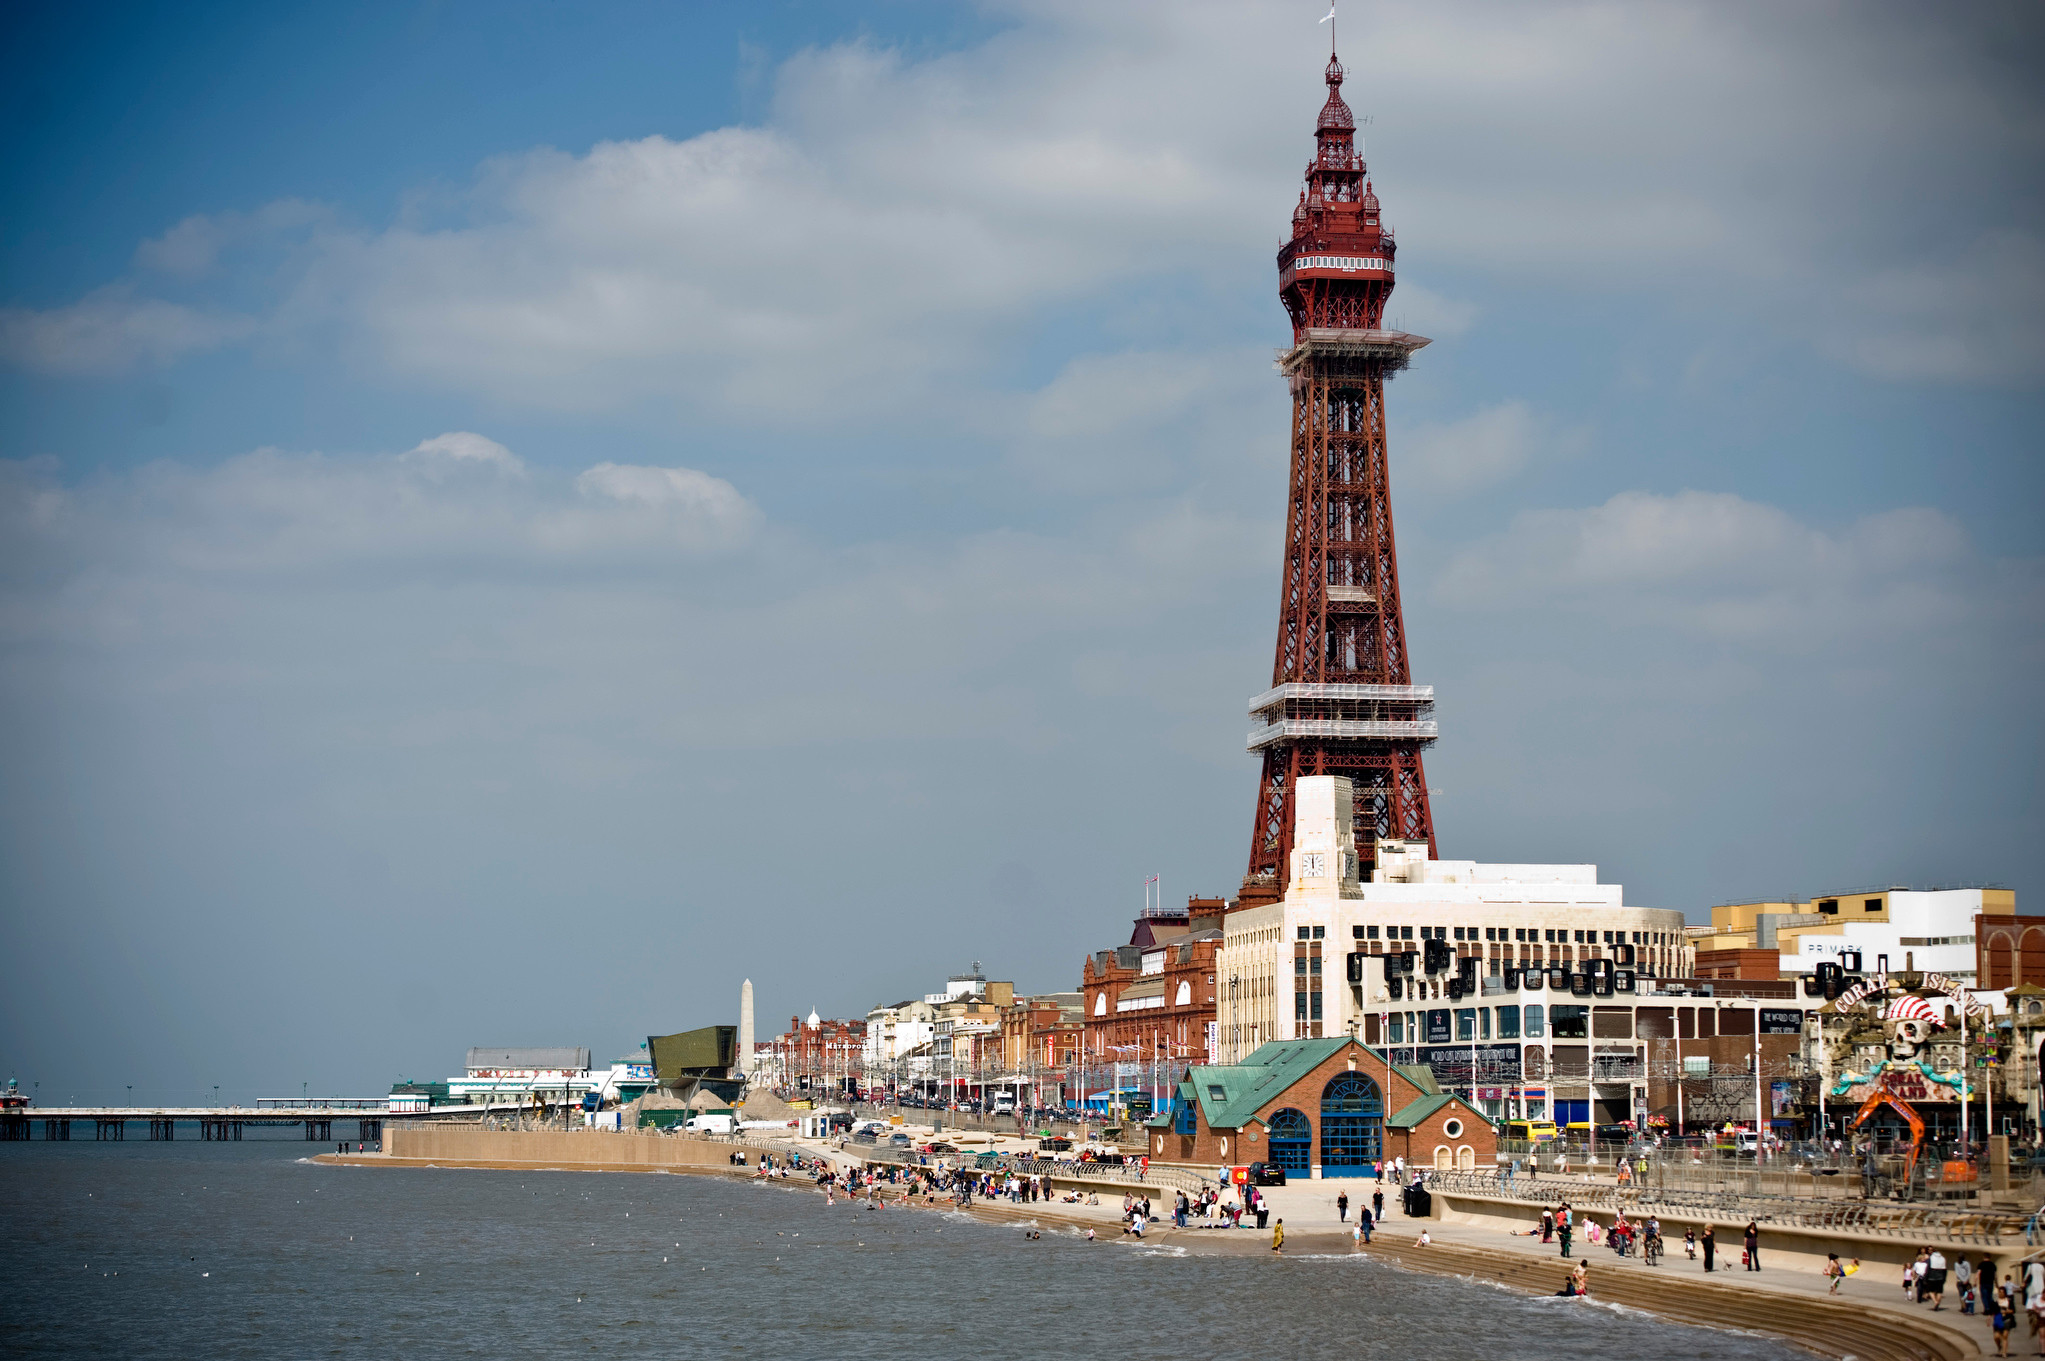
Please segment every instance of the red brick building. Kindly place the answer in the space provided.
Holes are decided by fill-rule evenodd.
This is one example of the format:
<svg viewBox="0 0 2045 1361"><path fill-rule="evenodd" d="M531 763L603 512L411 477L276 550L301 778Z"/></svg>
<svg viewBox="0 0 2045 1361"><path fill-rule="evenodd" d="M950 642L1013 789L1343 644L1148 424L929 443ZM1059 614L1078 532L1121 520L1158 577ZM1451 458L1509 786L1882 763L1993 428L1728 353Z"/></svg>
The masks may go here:
<svg viewBox="0 0 2045 1361"><path fill-rule="evenodd" d="M1977 962L1976 985L1983 989L2005 989L2023 982L2045 987L2045 917L2008 914L1985 914L1974 917L1974 934Z"/></svg>
<svg viewBox="0 0 2045 1361"><path fill-rule="evenodd" d="M770 1042L768 1061L775 1085L785 1092L856 1091L863 1068L863 1055L867 1025L864 1020L822 1019L814 1010L807 1020L792 1016L789 1030Z"/></svg>
<svg viewBox="0 0 2045 1361"><path fill-rule="evenodd" d="M1696 954L1693 976L1704 979L1775 981L1781 978L1781 953L1777 949L1727 948L1712 950L1699 950Z"/></svg>
<svg viewBox="0 0 2045 1361"><path fill-rule="evenodd" d="M1461 1098L1441 1090L1427 1066L1391 1066L1386 1055L1345 1037L1274 1042L1261 1047L1241 1065L1192 1067L1180 1082L1170 1104L1144 1126L1152 1159L1204 1167L1269 1162L1285 1169L1290 1177L1374 1177L1381 1161L1403 1157L1409 1166L1488 1169L1496 1164L1497 1145L1493 1125Z"/></svg>
<svg viewBox="0 0 2045 1361"><path fill-rule="evenodd" d="M1140 1064L1174 1077L1188 1065L1213 1058L1210 1028L1216 1017L1215 953L1222 939L1219 929L1161 928L1155 921L1138 920L1136 942L1093 954L1082 967L1083 1059L1094 1067L1118 1062Z"/></svg>

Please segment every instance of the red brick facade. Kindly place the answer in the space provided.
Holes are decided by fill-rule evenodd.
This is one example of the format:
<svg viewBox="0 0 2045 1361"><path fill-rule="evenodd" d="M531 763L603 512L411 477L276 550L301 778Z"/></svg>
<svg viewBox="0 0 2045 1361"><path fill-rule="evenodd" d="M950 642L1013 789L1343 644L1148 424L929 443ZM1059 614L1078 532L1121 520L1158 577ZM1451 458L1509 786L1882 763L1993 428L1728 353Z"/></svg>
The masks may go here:
<svg viewBox="0 0 2045 1361"><path fill-rule="evenodd" d="M1221 941L1218 930L1182 931L1146 948L1134 945L1096 952L1085 960L1081 983L1085 1055L1090 1063L1129 1062L1151 1064L1175 1074L1187 1065L1209 1062L1208 1025L1216 1019L1215 953ZM1142 956L1163 953L1161 972L1142 974Z"/></svg>

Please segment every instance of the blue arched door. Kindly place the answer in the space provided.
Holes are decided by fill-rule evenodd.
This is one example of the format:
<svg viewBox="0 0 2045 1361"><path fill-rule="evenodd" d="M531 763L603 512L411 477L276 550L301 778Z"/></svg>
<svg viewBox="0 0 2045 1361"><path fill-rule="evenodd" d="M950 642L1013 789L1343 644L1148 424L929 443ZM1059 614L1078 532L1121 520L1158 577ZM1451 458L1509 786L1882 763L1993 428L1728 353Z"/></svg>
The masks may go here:
<svg viewBox="0 0 2045 1361"><path fill-rule="evenodd" d="M1269 1162L1289 1173L1307 1174L1310 1169L1310 1156L1312 1144L1312 1128L1306 1116L1296 1109L1288 1108L1273 1114L1268 1123Z"/></svg>
<svg viewBox="0 0 2045 1361"><path fill-rule="evenodd" d="M1323 1177L1345 1177L1374 1175L1382 1153L1383 1104L1378 1084L1364 1075L1353 1071L1339 1074L1324 1089L1321 1108L1321 1164Z"/></svg>

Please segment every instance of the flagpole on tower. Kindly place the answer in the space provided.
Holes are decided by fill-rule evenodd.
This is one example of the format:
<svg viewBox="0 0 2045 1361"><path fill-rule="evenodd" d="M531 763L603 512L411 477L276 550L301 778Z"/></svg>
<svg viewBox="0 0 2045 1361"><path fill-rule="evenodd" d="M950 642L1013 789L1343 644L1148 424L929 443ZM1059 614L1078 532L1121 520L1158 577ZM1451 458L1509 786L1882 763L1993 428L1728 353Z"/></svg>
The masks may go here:
<svg viewBox="0 0 2045 1361"><path fill-rule="evenodd" d="M1331 59L1336 53L1336 29L1335 25L1336 9L1332 0L1329 13L1317 22L1330 24L1331 53Z"/></svg>

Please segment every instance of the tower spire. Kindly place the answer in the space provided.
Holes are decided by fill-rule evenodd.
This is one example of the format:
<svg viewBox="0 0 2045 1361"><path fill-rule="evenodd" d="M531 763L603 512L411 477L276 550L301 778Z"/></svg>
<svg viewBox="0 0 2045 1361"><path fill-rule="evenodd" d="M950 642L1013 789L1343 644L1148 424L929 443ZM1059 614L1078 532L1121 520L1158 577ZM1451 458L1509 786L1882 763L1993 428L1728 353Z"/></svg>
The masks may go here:
<svg viewBox="0 0 2045 1361"><path fill-rule="evenodd" d="M1428 340L1383 328L1383 309L1394 284L1396 244L1355 143L1355 119L1340 95L1345 73L1332 44L1324 79L1329 92L1315 125L1316 149L1278 266L1281 297L1292 323L1293 344L1279 359L1293 396L1290 484L1279 626L1271 688L1249 704L1257 725L1248 742L1264 763L1243 902L1272 901L1283 894L1293 840L1294 793L1302 777L1339 774L1352 781L1355 846L1367 879L1380 841L1425 841L1432 854L1434 837L1421 753L1436 737L1432 688L1412 684L1398 585L1384 420L1384 385Z"/></svg>

